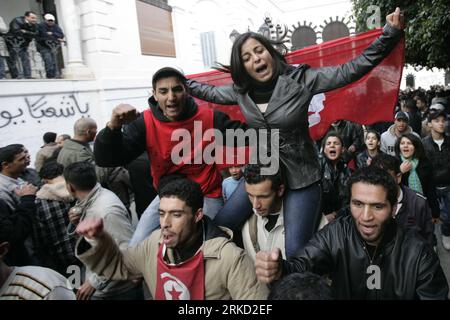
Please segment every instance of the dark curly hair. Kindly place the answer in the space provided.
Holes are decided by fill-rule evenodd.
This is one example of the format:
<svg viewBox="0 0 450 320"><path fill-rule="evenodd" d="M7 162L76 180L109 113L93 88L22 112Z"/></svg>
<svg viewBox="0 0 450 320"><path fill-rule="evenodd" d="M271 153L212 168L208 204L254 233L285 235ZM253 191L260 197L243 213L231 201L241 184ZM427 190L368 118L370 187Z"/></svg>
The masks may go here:
<svg viewBox="0 0 450 320"><path fill-rule="evenodd" d="M337 138L340 142L343 148L344 146L344 142L342 136L338 133L335 131L333 130L326 134L326 135L323 139L321 144L322 150L323 150L328 139L328 138L333 137Z"/></svg>
<svg viewBox="0 0 450 320"><path fill-rule="evenodd" d="M334 298L333 290L328 284L325 278L310 272L306 272L302 273L292 273L283 278L274 285L268 297L268 300L333 300Z"/></svg>
<svg viewBox="0 0 450 320"><path fill-rule="evenodd" d="M203 194L201 188L199 184L195 182L185 178L181 178L168 183L162 188L159 195L161 199L175 197L185 202L188 206L192 208L192 212L195 213L198 209L203 208L203 203L204 199Z"/></svg>
<svg viewBox="0 0 450 320"><path fill-rule="evenodd" d="M64 170L64 166L58 163L54 160L50 161L46 161L43 166L39 173L39 176L43 179L48 179L50 180L62 175Z"/></svg>
<svg viewBox="0 0 450 320"><path fill-rule="evenodd" d="M378 167L372 166L362 168L357 170L349 179L348 183L349 193L351 195L352 186L357 183L361 182L366 184L383 186L387 193L387 199L392 206L396 205L398 200L397 195L397 185L394 179L387 171Z"/></svg>
<svg viewBox="0 0 450 320"><path fill-rule="evenodd" d="M24 150L24 146L21 144L12 144L4 147L0 148L0 170L2 170L1 164L4 162L9 163L13 162L16 155L21 154Z"/></svg>
<svg viewBox="0 0 450 320"><path fill-rule="evenodd" d="M367 138L367 135L370 133L375 135L378 141L381 141L381 136L379 132L373 129L368 129L370 130L367 130L365 139L364 140L368 139Z"/></svg>
<svg viewBox="0 0 450 320"><path fill-rule="evenodd" d="M64 177L66 181L74 186L76 190L81 191L89 191L93 189L97 183L97 178L94 165L87 162L76 162L78 163L73 163L67 166L64 170Z"/></svg>
<svg viewBox="0 0 450 320"><path fill-rule="evenodd" d="M396 157L383 153L379 153L372 159L370 167L371 166L376 167L385 170L389 171L393 171L396 175L397 174L401 172L400 168L401 164L401 161Z"/></svg>
<svg viewBox="0 0 450 320"><path fill-rule="evenodd" d="M160 178L160 179L156 190L158 195L160 194L162 189L168 184L180 179L186 179L186 176L182 174L178 174L178 173L176 174L165 175Z"/></svg>
<svg viewBox="0 0 450 320"><path fill-rule="evenodd" d="M280 185L284 184L283 176L280 169L276 174L272 175L261 175L261 169L265 167L269 167L269 165L254 164L250 164L245 167L243 171L243 175L246 183L251 184L257 184L269 179L272 183L271 188L274 191L278 191Z"/></svg>

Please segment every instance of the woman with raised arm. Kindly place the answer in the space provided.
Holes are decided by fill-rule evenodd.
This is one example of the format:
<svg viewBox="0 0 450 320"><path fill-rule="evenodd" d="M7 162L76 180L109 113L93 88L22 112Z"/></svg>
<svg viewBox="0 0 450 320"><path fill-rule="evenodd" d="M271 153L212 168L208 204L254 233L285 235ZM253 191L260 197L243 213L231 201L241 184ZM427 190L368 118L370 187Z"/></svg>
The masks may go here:
<svg viewBox="0 0 450 320"><path fill-rule="evenodd" d="M345 86L363 77L386 57L401 39L403 26L400 9L396 8L395 12L386 17L387 23L381 36L374 41L361 55L343 65L321 68L311 68L307 65L301 64L295 67L288 64L282 54L276 51L271 41L256 33L250 32L240 35L233 45L229 67L223 67L230 73L234 84L227 86L216 87L188 80L191 95L207 101L220 104L239 105L249 127L256 129L279 130L279 162L287 183L288 190L283 209L286 229L285 240L287 257L292 256L305 245L315 231L320 220L320 202L321 192L319 184L321 177L317 151L309 133L308 116L308 108L311 100L314 95ZM242 183L216 218L216 223L229 227L235 230L239 228L252 212L243 183Z"/></svg>

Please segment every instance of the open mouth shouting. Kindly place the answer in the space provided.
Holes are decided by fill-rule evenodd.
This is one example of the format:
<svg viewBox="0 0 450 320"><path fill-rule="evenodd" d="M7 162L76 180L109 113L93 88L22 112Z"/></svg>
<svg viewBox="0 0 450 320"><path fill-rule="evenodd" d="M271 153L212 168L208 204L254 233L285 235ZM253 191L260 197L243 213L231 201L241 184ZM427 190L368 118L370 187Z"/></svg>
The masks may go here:
<svg viewBox="0 0 450 320"><path fill-rule="evenodd" d="M361 224L359 225L361 233L365 238L369 239L376 235L377 230L377 226L375 225Z"/></svg>
<svg viewBox="0 0 450 320"><path fill-rule="evenodd" d="M402 155L406 158L411 158L413 156L414 150L413 150L409 148L403 148L401 151Z"/></svg>
<svg viewBox="0 0 450 320"><path fill-rule="evenodd" d="M270 67L265 63L264 63L254 68L254 70L257 80L262 82L264 81L268 81L272 76L272 72Z"/></svg>
<svg viewBox="0 0 450 320"><path fill-rule="evenodd" d="M173 104L169 105L166 105L165 108L164 112L166 116L171 117L177 117L181 112L181 107L177 104Z"/></svg>
<svg viewBox="0 0 450 320"><path fill-rule="evenodd" d="M325 154L328 159L333 161L338 159L339 158L341 153L337 150L334 148L327 148L327 150L325 150Z"/></svg>
<svg viewBox="0 0 450 320"><path fill-rule="evenodd" d="M264 64L260 66L255 69L256 73L261 74L259 75L263 75L267 72L268 68L266 64Z"/></svg>
<svg viewBox="0 0 450 320"><path fill-rule="evenodd" d="M338 160L340 158L342 151L342 142L339 137L335 136L329 136L326 140L324 147L323 153L329 160L334 161Z"/></svg>
<svg viewBox="0 0 450 320"><path fill-rule="evenodd" d="M166 246L170 247L173 242L175 237L173 233L169 232L163 232L163 242Z"/></svg>
<svg viewBox="0 0 450 320"><path fill-rule="evenodd" d="M372 142L367 142L366 145L369 150L373 150L377 148L377 147L376 143Z"/></svg>

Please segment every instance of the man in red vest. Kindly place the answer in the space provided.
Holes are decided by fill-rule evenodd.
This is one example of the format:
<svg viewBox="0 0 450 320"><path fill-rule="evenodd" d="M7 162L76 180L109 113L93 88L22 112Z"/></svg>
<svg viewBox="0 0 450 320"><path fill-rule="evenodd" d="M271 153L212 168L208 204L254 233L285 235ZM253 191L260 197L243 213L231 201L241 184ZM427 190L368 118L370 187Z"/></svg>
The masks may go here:
<svg viewBox="0 0 450 320"><path fill-rule="evenodd" d="M221 194L221 177L215 163L203 160L203 150L215 142L205 139L197 139L199 128L201 138L207 130L218 129L225 137L225 130L230 129L246 128L240 121L232 121L225 113L207 108L199 108L192 97L188 95L185 76L177 69L166 67L155 72L152 80L153 90L153 95L149 100L150 109L145 110L140 116L133 106L122 104L114 109L110 120L105 128L101 130L96 139L94 151L97 165L104 167L120 166L126 165L147 150L149 156L153 181L156 189L161 177L173 174L181 174L199 184L205 197L204 213L212 219L223 205ZM159 227L159 217L158 213L159 197L156 197L143 214L132 239L130 245L138 244ZM186 134L192 138L181 149L179 139Z"/></svg>

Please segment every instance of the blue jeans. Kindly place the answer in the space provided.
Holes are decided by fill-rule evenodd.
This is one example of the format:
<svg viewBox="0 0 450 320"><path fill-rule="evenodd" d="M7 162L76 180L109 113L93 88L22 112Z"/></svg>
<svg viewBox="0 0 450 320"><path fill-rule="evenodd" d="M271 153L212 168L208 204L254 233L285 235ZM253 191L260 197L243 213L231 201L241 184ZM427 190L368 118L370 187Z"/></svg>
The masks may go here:
<svg viewBox="0 0 450 320"><path fill-rule="evenodd" d="M141 217L132 238L129 243L129 246L134 246L138 244L147 238L152 232L160 227L159 214L159 209L160 199L157 195L154 200L150 204L144 212ZM204 197L204 205L203 210L205 215L212 219L213 219L222 207L223 206L223 202L222 198L212 198Z"/></svg>
<svg viewBox="0 0 450 320"><path fill-rule="evenodd" d="M319 184L317 183L301 189L294 190L288 189L285 195L283 203L283 207L285 234L285 243L286 255L288 258L294 256L302 250L316 231L319 225L321 218L320 206L321 198L321 190ZM235 191L214 220L217 225L228 227L235 232L239 232L244 223L253 213L252 207L245 189L244 179L238 186Z"/></svg>
<svg viewBox="0 0 450 320"><path fill-rule="evenodd" d="M10 55L8 59L7 58L8 65L11 75L13 79L21 77L27 78L31 78L31 68L30 61L28 53L28 47L21 47L18 52L8 46L8 50ZM19 57L22 65L22 70L18 70L18 61ZM21 71L20 73L19 75L19 71Z"/></svg>
<svg viewBox="0 0 450 320"><path fill-rule="evenodd" d="M441 189L437 189L436 191L439 198L439 201L441 209L441 218L442 222L441 229L442 235L446 236L450 236L450 186Z"/></svg>
<svg viewBox="0 0 450 320"><path fill-rule="evenodd" d="M45 66L46 73L46 77L50 79L56 77L57 63L56 59L54 55L49 48L41 48L40 51L39 51L44 62Z"/></svg>

